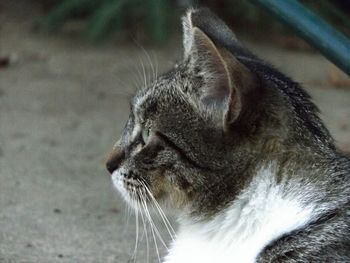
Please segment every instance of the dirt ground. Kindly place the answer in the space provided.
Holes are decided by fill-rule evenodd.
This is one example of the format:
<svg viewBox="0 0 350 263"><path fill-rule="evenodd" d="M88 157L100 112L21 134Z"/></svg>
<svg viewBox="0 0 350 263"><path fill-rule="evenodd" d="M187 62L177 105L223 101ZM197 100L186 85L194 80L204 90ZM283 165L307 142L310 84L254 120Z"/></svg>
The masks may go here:
<svg viewBox="0 0 350 263"><path fill-rule="evenodd" d="M68 32L54 36L37 35L31 31L35 9L25 8L26 1L14 1L0 10L0 57L10 55L12 61L8 67L0 68L0 262L36 262L40 263L61 262L131 262L135 244L135 219L132 215L128 221L123 203L112 187L109 176L104 167L105 156L121 132L128 113L128 101L136 83L140 83L141 59L149 70L147 59L141 48L133 44L111 44L100 46L93 46L71 36ZM333 70L331 64L319 54L288 51L271 46L259 44L250 39L247 44L258 54L275 65L298 81L304 83L322 112L322 117L336 139L340 148L350 151L350 88L335 88L329 79ZM177 39L173 44L160 48L146 47L153 60L157 60L159 71L170 67L182 52L180 43ZM147 246L141 230L136 262L147 262ZM157 262L154 246L150 248L150 262Z"/></svg>

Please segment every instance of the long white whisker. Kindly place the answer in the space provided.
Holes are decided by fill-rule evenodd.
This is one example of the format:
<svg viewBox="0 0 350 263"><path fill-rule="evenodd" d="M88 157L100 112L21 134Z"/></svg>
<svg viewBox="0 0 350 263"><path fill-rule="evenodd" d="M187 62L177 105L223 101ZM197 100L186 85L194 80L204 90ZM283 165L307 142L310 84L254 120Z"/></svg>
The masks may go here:
<svg viewBox="0 0 350 263"><path fill-rule="evenodd" d="M161 216L164 221L164 223L166 226L168 230L170 235L172 236L173 234L176 238L176 231L175 231L167 217L161 207L157 201L151 193L149 193L154 203L154 204L158 210ZM169 228L171 229L168 229Z"/></svg>
<svg viewBox="0 0 350 263"><path fill-rule="evenodd" d="M135 74L136 78L133 78L133 82L135 86L136 84L136 88L138 88L142 85L143 81L143 78L142 73L139 67L139 66L135 65L137 64L135 62L133 65L133 69L132 67L131 70L134 74L135 70L137 74ZM129 69L131 68L129 67L128 67Z"/></svg>
<svg viewBox="0 0 350 263"><path fill-rule="evenodd" d="M147 207L147 202L144 201L143 203L144 203L146 213L147 213L150 224L152 224L153 227L159 239L165 248L168 250L168 248L158 229L154 223L154 222L149 212L148 205Z"/></svg>
<svg viewBox="0 0 350 263"><path fill-rule="evenodd" d="M126 205L125 208L127 210L126 215L126 228L125 228L126 230L129 226L129 224L131 213L130 205Z"/></svg>
<svg viewBox="0 0 350 263"><path fill-rule="evenodd" d="M151 227L151 231L154 242L159 263L161 262L160 260L160 256L158 247L155 235L154 226L151 221L150 218L150 217L147 206L146 207L145 202L142 202L143 207L145 212L146 218L148 219L150 227Z"/></svg>
<svg viewBox="0 0 350 263"><path fill-rule="evenodd" d="M137 68L139 77L140 79L140 83L139 88L141 88L146 85L147 85L147 79L145 77L145 71L144 66L142 62L142 59L139 57L140 64ZM141 64L141 68L140 66Z"/></svg>
<svg viewBox="0 0 350 263"><path fill-rule="evenodd" d="M146 49L141 46L142 49L147 58L148 61L151 67L152 72L153 76L153 79L156 79L155 69L153 63L153 62L149 54L146 50Z"/></svg>
<svg viewBox="0 0 350 263"><path fill-rule="evenodd" d="M140 61L142 68L144 83L146 89L148 85L148 81L146 73L144 64L143 63L141 59Z"/></svg>
<svg viewBox="0 0 350 263"><path fill-rule="evenodd" d="M143 224L145 236L146 238L147 255L147 263L149 263L149 246L148 233L146 225L146 223L143 213L144 209L143 211L142 206L140 206L140 213ZM140 192L139 190L140 196L140 198L143 199L144 197L141 190Z"/></svg>
<svg viewBox="0 0 350 263"><path fill-rule="evenodd" d="M139 202L137 198L137 196L135 192L133 192L133 198L136 202L135 203L136 205L135 210L136 226L136 242L133 255L134 261L135 262L136 262L137 252L138 247L139 231L139 221L138 217L139 209Z"/></svg>
<svg viewBox="0 0 350 263"><path fill-rule="evenodd" d="M155 58L155 79L159 78L158 77L158 70L159 66L157 57L154 52L153 55Z"/></svg>
<svg viewBox="0 0 350 263"><path fill-rule="evenodd" d="M157 75L155 71L153 63L151 58L149 54L146 50L141 44L136 41L135 40L135 44L142 50L146 57L151 67L152 72L154 80L155 78L156 80ZM148 79L151 80L151 78Z"/></svg>
<svg viewBox="0 0 350 263"><path fill-rule="evenodd" d="M128 82L132 81L134 86L137 88L138 87L142 84L143 80L143 78L140 70L137 63L136 64L133 58L132 60L129 56L128 59L123 59L123 55L121 55L123 64L126 65L126 69L134 74L132 78L128 80ZM128 83L127 87L131 86ZM137 73L139 74L135 74L135 72Z"/></svg>
<svg viewBox="0 0 350 263"><path fill-rule="evenodd" d="M155 199L153 195L148 188L145 183L142 182L143 185L148 194L148 195L151 199L151 200L154 204L154 205L157 209L157 210L160 215L167 230L169 234L173 241L176 237L176 233L170 222L159 204L156 199Z"/></svg>

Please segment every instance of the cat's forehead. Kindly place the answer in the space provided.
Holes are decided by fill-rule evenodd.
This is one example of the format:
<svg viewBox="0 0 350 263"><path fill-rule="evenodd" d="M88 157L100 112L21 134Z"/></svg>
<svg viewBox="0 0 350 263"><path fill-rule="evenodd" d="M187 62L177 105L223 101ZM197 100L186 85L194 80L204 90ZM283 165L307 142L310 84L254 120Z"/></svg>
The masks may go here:
<svg viewBox="0 0 350 263"><path fill-rule="evenodd" d="M180 75L177 71L171 71L156 79L149 85L138 90L136 94L132 100L132 104L135 115L136 114L150 107L161 106L165 106L170 103L174 100L179 96L179 92L183 84Z"/></svg>

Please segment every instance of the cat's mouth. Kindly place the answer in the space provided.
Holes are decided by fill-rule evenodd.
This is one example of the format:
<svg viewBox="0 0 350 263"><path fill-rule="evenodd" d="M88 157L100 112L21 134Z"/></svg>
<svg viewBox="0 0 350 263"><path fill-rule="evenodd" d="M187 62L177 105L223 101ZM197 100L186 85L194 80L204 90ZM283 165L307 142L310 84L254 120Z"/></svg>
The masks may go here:
<svg viewBox="0 0 350 263"><path fill-rule="evenodd" d="M123 169L116 169L112 174L112 181L114 186L122 196L125 201L130 205L136 209L140 209L139 205L146 203L153 197L146 182L143 180L132 171L127 171Z"/></svg>
<svg viewBox="0 0 350 263"><path fill-rule="evenodd" d="M134 176L121 168L116 170L112 174L112 178L113 184L117 189L129 206L133 208L135 212L136 220L138 226L138 217L140 216L145 228L147 221L151 228L151 232L154 236L156 234L164 245L166 247L165 243L158 230L154 223L152 216L156 216L160 218L167 230L171 239L174 240L176 236L175 231L169 220L162 209L160 205L152 193L148 184L134 173Z"/></svg>

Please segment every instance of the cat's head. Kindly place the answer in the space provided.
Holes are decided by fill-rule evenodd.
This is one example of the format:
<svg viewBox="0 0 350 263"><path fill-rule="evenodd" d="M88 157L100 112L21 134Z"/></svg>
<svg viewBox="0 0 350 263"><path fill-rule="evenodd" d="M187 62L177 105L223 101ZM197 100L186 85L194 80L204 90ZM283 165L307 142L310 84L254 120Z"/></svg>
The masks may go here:
<svg viewBox="0 0 350 263"><path fill-rule="evenodd" d="M168 202L171 207L185 211L211 214L232 198L246 181L255 157L252 153L264 155L263 151L272 150L289 136L285 126L289 119L288 114L293 114L286 110L285 101L274 98L278 92L264 88L260 77L240 61L237 56L230 51L225 43L236 43L237 51L241 48L231 30L220 20L206 10L190 10L183 20L183 29L184 57L183 62L170 71L160 77L147 87L142 87L132 100L130 116L120 139L116 144L107 163L107 168L112 174L113 183L129 204L139 206L154 199ZM245 59L254 61L256 57L252 56Z"/></svg>

